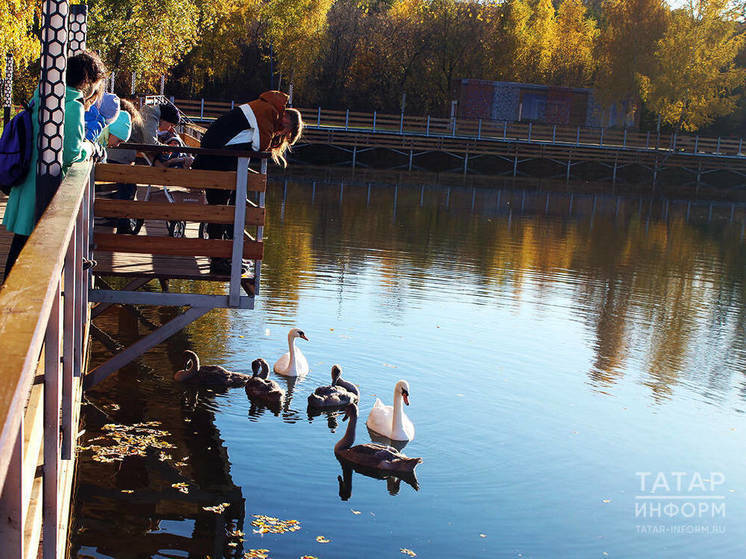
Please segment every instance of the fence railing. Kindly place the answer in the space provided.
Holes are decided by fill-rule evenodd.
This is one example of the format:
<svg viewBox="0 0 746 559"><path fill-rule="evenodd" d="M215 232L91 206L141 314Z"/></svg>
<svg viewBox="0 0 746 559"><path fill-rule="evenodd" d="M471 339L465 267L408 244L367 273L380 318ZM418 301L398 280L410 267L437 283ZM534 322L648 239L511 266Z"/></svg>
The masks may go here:
<svg viewBox="0 0 746 559"><path fill-rule="evenodd" d="M83 258L88 256L91 221L90 161L71 168L29 239L0 291L0 489L0 548L3 557L35 557L41 537L43 558L63 557L65 550L75 453L88 309L89 272L83 269Z"/></svg>
<svg viewBox="0 0 746 559"><path fill-rule="evenodd" d="M407 134L443 137L448 136L537 143L592 146L644 150L665 150L685 153L744 156L743 138L725 137L707 137L687 134L646 132L642 133L628 129L589 127L576 127L535 123L435 117L333 110L318 108L314 109L306 108L300 109L305 123L311 127ZM218 102L201 100L174 99L174 103L187 115L195 119L213 119L234 107L237 102Z"/></svg>

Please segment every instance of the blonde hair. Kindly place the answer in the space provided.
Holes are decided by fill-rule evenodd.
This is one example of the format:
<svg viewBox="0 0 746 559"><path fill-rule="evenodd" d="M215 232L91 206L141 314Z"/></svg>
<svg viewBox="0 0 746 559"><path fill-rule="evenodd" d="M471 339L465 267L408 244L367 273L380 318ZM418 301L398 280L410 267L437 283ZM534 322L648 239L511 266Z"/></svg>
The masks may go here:
<svg viewBox="0 0 746 559"><path fill-rule="evenodd" d="M289 116L291 127L289 135L284 134L273 137L270 147L271 157L276 164L286 167L287 162L284 156L286 152L291 151L291 147L299 140L302 135L304 125L300 111L292 108L286 108L285 115Z"/></svg>

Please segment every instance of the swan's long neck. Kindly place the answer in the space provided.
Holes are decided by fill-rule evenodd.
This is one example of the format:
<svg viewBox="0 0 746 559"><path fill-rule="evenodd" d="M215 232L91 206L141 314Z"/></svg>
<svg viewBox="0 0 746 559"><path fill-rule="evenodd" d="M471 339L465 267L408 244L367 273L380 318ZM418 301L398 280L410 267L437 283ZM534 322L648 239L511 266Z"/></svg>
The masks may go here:
<svg viewBox="0 0 746 559"><path fill-rule="evenodd" d="M349 416L347 429L344 435L340 440L334 447L335 451L344 450L350 448L354 444L355 440L355 434L357 418L357 414L350 414Z"/></svg>
<svg viewBox="0 0 746 559"><path fill-rule="evenodd" d="M292 370L295 366L295 350L294 337L292 333L289 333L288 336L289 358L288 368Z"/></svg>
<svg viewBox="0 0 746 559"><path fill-rule="evenodd" d="M393 413L392 426L392 433L396 433L403 430L402 411L402 403L403 399L400 388L397 386L394 393Z"/></svg>

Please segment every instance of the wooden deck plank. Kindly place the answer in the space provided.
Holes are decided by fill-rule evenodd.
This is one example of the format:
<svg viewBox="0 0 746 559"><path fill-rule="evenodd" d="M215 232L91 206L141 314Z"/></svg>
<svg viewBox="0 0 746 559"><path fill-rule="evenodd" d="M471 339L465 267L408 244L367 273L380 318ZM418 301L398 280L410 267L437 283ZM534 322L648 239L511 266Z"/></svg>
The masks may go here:
<svg viewBox="0 0 746 559"><path fill-rule="evenodd" d="M235 210L234 206L207 206L190 203L172 204L168 202L118 200L100 198L95 201L94 212L97 217L105 217L120 218L127 217L158 220L179 220L203 222L208 222L218 224L233 224ZM264 225L265 208L246 207L246 225L257 226Z"/></svg>
<svg viewBox="0 0 746 559"><path fill-rule="evenodd" d="M194 257L195 256L206 256L222 258L231 258L233 241L211 239L159 237L124 235L118 235L107 233L94 233L94 242L96 253L107 252L120 252ZM263 244L259 242L244 241L243 257L250 259L261 259L263 255Z"/></svg>
<svg viewBox="0 0 746 559"><path fill-rule="evenodd" d="M179 169L138 165L97 164L95 172L97 182L113 182L147 184L171 186L181 186L186 188L236 190L236 171L211 171L192 169ZM255 173L249 173L247 183L247 191L266 192L266 175Z"/></svg>

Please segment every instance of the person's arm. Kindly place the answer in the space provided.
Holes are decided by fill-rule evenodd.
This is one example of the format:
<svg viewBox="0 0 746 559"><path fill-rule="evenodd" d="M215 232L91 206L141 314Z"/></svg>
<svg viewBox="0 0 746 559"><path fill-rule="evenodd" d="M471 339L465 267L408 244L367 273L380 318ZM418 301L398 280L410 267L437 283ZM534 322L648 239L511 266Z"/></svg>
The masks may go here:
<svg viewBox="0 0 746 559"><path fill-rule="evenodd" d="M93 142L98 139L98 138L107 124L105 118L100 113L96 106L94 104L86 111L84 116L85 122L85 139Z"/></svg>
<svg viewBox="0 0 746 559"><path fill-rule="evenodd" d="M63 167L64 169L76 162L85 160L90 156L93 150L93 144L85 140L85 120L84 115L85 111L82 102L77 101L75 102L66 104L66 109L64 123Z"/></svg>
<svg viewBox="0 0 746 559"><path fill-rule="evenodd" d="M159 144L158 137L158 130L160 119L160 109L156 106L145 106L142 111L143 121L143 143L148 144L157 145Z"/></svg>

